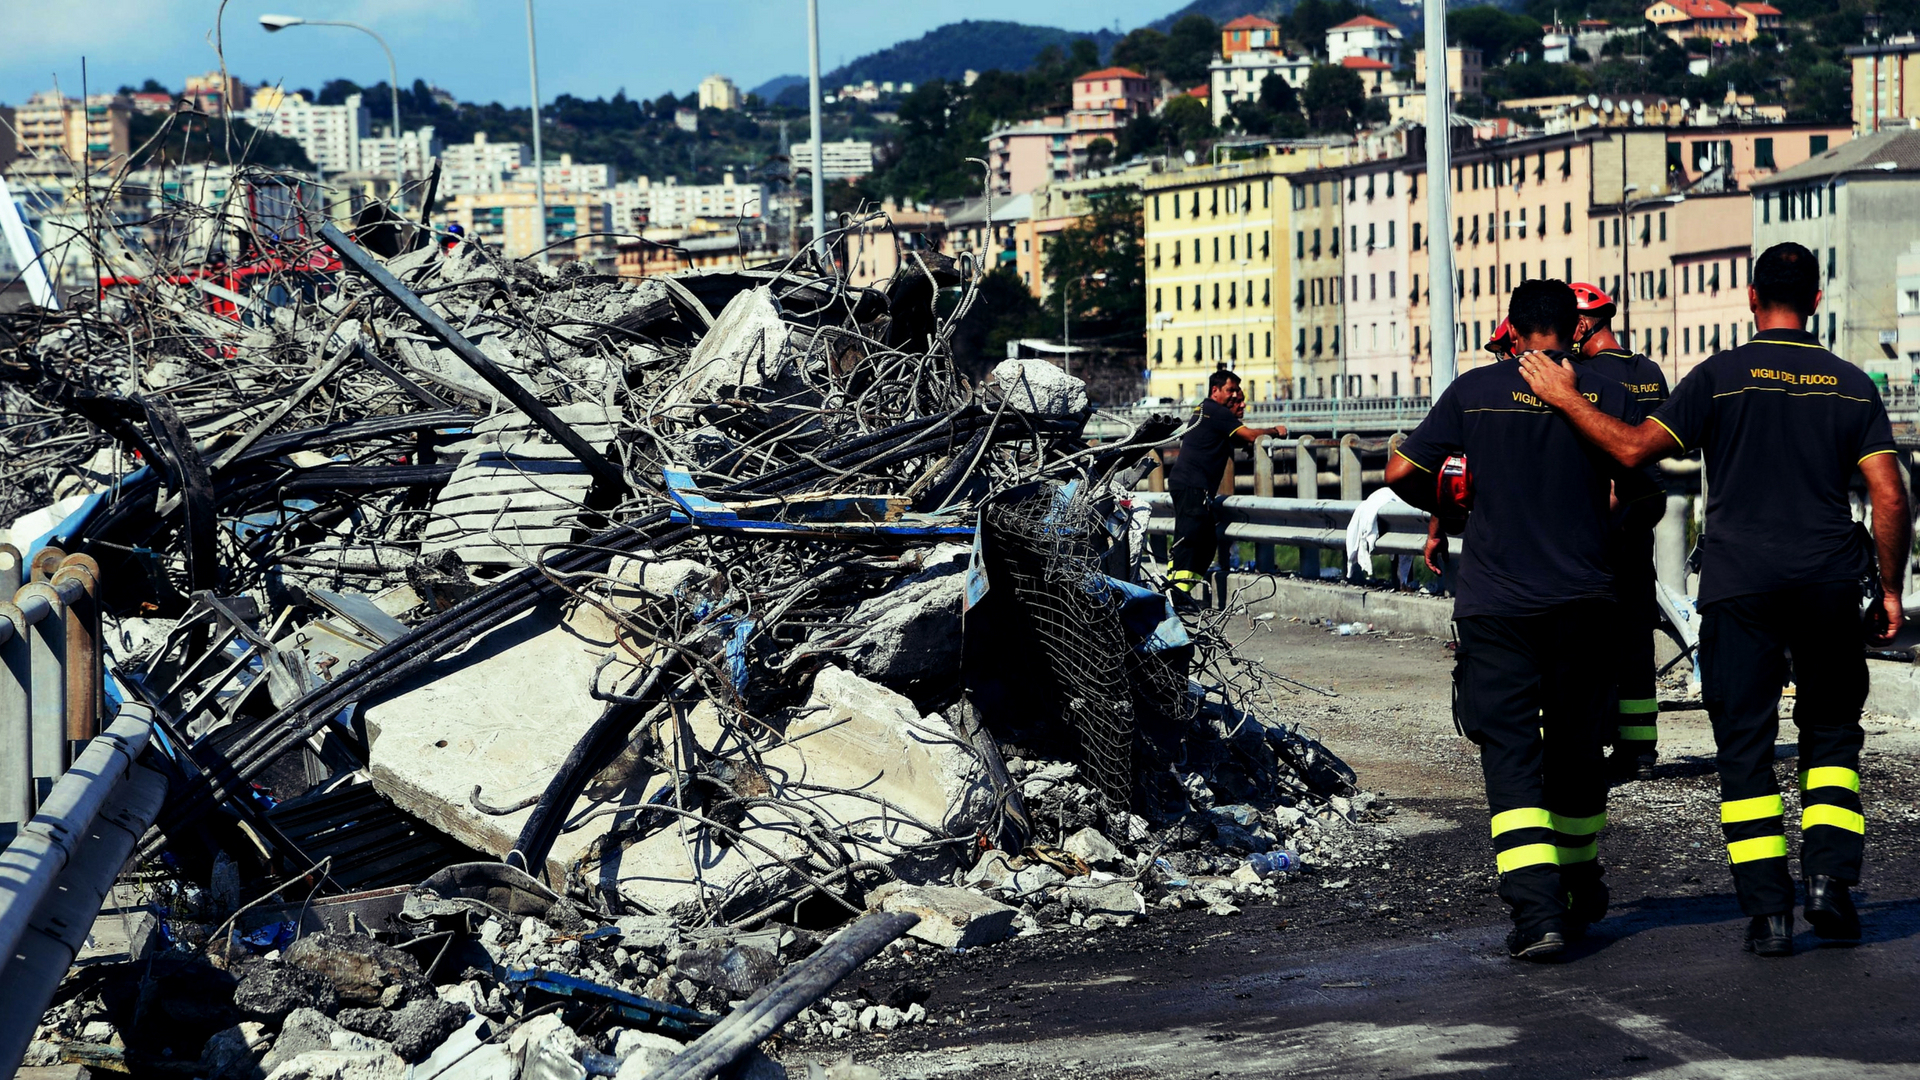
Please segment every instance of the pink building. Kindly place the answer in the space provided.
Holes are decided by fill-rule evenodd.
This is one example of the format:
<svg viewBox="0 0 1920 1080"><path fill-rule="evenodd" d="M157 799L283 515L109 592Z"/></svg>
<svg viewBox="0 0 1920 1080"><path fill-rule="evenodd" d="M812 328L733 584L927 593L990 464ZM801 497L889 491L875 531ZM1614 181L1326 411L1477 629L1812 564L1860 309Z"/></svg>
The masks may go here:
<svg viewBox="0 0 1920 1080"><path fill-rule="evenodd" d="M1672 351L1661 365L1675 385L1688 371L1714 353L1746 342L1754 333L1746 289L1752 254L1753 224L1752 195L1744 192L1690 198L1676 208L1676 230L1673 249L1672 326L1660 329L1661 342L1670 342Z"/></svg>
<svg viewBox="0 0 1920 1080"><path fill-rule="evenodd" d="M1090 111L1106 111L1128 117L1140 115L1151 110L1152 92L1148 79L1144 75L1126 68L1113 67L1081 75L1072 82L1072 107L1075 112Z"/></svg>
<svg viewBox="0 0 1920 1080"><path fill-rule="evenodd" d="M1668 129L1668 166L1686 178L1675 175L1675 186L1689 186L1730 162L1732 186L1742 190L1850 140L1853 131L1847 124L1795 123L1709 127L1677 127Z"/></svg>

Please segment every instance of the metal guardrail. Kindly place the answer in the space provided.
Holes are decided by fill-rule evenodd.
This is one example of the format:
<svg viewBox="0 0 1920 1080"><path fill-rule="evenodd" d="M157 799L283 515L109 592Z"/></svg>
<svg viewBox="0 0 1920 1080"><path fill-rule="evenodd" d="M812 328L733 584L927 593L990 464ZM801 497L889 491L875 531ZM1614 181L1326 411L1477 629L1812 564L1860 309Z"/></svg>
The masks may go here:
<svg viewBox="0 0 1920 1080"><path fill-rule="evenodd" d="M1232 496L1218 500L1227 541L1345 551L1348 525L1361 503L1354 500L1318 500ZM1375 554L1419 556L1424 549L1430 514L1401 503L1389 506L1378 513L1382 532L1374 548ZM1137 493L1131 497L1151 509L1148 532L1155 535L1172 535L1174 522L1171 496L1163 492ZM1457 555L1462 547L1461 538L1450 538L1450 549Z"/></svg>
<svg viewBox="0 0 1920 1080"><path fill-rule="evenodd" d="M1244 420L1255 426L1285 425L1290 429L1344 431L1372 430L1376 431L1411 430L1423 419L1431 405L1432 398L1406 397L1328 399L1296 399L1251 403L1247 407ZM1103 409L1102 414L1136 424L1156 413L1184 413L1194 408L1194 403L1160 403Z"/></svg>
<svg viewBox="0 0 1920 1080"><path fill-rule="evenodd" d="M0 748L0 828L26 822L69 763L72 745L96 736L104 693L98 645L98 611L93 601L101 570L91 557L43 547L27 562L12 545L0 545L0 553L11 561L0 573L0 595L13 598L0 604Z"/></svg>

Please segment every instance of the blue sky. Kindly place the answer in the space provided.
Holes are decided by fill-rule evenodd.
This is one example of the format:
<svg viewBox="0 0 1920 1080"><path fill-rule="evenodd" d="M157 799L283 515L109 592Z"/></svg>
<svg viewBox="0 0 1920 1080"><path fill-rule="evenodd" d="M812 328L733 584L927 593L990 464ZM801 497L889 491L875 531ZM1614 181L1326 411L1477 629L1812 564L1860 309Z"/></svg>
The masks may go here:
<svg viewBox="0 0 1920 1080"><path fill-rule="evenodd" d="M268 36L257 24L259 14L273 13L364 22L388 37L404 84L423 77L464 99L522 105L529 99L522 0L228 0L224 20L227 70L249 81L312 87L333 76L371 84L385 78L385 63L373 41L350 30L304 26ZM536 0L543 97L609 95L623 86L631 97L688 92L709 72L726 73L746 90L778 74L805 74L805 4L796 0ZM218 68L212 41L218 0L13 0L0 37L0 103L17 103L58 80L63 90L78 95L84 54L89 87L97 91L153 77L177 90L187 75ZM960 19L1004 19L1076 29L1132 28L1181 6L1176 0L821 0L823 69Z"/></svg>

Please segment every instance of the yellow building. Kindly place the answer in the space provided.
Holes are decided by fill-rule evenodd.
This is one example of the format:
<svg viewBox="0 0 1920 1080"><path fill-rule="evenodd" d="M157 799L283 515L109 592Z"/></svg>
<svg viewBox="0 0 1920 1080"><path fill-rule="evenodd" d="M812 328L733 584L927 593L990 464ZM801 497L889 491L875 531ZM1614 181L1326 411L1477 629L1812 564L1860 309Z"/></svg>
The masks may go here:
<svg viewBox="0 0 1920 1080"><path fill-rule="evenodd" d="M507 258L518 258L534 254L542 245L537 221L536 196L531 190L456 195L446 207L446 218L461 225L468 235L498 246ZM608 232L609 209L602 194L553 191L547 193L546 241L555 244L549 251L557 258L584 257L608 246L607 238L587 235Z"/></svg>
<svg viewBox="0 0 1920 1080"><path fill-rule="evenodd" d="M1290 177L1290 232L1283 234L1289 244L1288 274L1281 278L1287 293L1286 309L1291 317L1291 334L1287 336L1287 354L1291 361L1292 397L1343 397L1341 383L1342 332L1347 291L1342 242L1345 225L1342 172L1323 169Z"/></svg>
<svg viewBox="0 0 1920 1080"><path fill-rule="evenodd" d="M1853 129L1856 134L1869 134L1890 126L1908 126L1920 113L1920 41L1909 35L1894 41L1849 47L1846 51L1852 68L1852 89L1851 94Z"/></svg>
<svg viewBox="0 0 1920 1080"><path fill-rule="evenodd" d="M117 166L130 151L131 100L115 94L92 94L83 102L53 90L37 93L15 111L20 154L49 161L68 160L94 169Z"/></svg>

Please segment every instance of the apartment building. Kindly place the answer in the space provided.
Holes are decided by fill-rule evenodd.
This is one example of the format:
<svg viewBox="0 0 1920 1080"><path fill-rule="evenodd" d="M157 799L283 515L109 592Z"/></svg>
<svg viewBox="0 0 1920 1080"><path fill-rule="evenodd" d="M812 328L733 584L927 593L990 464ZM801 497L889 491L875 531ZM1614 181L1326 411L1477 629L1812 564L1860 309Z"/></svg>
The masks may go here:
<svg viewBox="0 0 1920 1080"><path fill-rule="evenodd" d="M14 111L19 153L51 163L69 161L94 169L110 167L124 160L131 149L130 132L131 101L118 94L93 94L84 99L67 98L56 89L37 93Z"/></svg>
<svg viewBox="0 0 1920 1080"><path fill-rule="evenodd" d="M1342 396L1395 397L1414 393L1408 360L1412 349L1407 292L1409 285L1409 174L1403 158L1360 164L1347 170L1343 214L1346 224L1345 348Z"/></svg>
<svg viewBox="0 0 1920 1080"><path fill-rule="evenodd" d="M1269 156L1147 177L1142 185L1148 329L1149 396L1187 402L1201 396L1211 371L1229 367L1240 373L1247 398L1253 402L1291 395L1295 361L1288 346L1293 316L1283 291L1292 261L1288 241L1292 219L1287 168L1307 163L1291 156Z"/></svg>
<svg viewBox="0 0 1920 1080"><path fill-rule="evenodd" d="M371 137L370 114L360 93L352 94L340 106L321 106L308 102L301 93L284 91L277 87L264 87L253 94L251 105L244 118L255 128L292 139L300 144L307 156L323 174L356 171L360 166L360 141Z"/></svg>
<svg viewBox="0 0 1920 1080"><path fill-rule="evenodd" d="M599 194L609 202L611 220L616 231L641 232L648 228L685 228L702 219L723 220L761 217L766 213L767 191L763 184L739 182L733 172L725 172L721 184L681 185L673 176L658 184L645 176L611 186Z"/></svg>
<svg viewBox="0 0 1920 1080"><path fill-rule="evenodd" d="M822 149L822 174L824 179L830 182L864 177L873 171L874 147L870 141L849 138L835 142L825 142ZM791 145L790 159L796 173L801 171L812 172L813 146L811 139Z"/></svg>
<svg viewBox="0 0 1920 1080"><path fill-rule="evenodd" d="M1362 15L1329 28L1325 36L1328 63L1338 64L1350 57L1358 57L1385 63L1390 69L1399 63L1404 35L1392 24L1371 15Z"/></svg>
<svg viewBox="0 0 1920 1080"><path fill-rule="evenodd" d="M1746 289L1753 253L1753 196L1747 192L1690 196L1676 211L1672 261L1671 324L1655 328L1649 323L1647 341L1660 349L1654 355L1673 384L1713 353L1749 341L1754 330Z"/></svg>
<svg viewBox="0 0 1920 1080"><path fill-rule="evenodd" d="M367 173L394 174L397 156L399 169L409 176L424 179L431 168L432 163L445 150L430 124L413 131L403 132L397 140L389 135L367 137L359 140L357 172Z"/></svg>
<svg viewBox="0 0 1920 1080"><path fill-rule="evenodd" d="M201 75L189 76L185 81L182 96L192 107L211 115L225 116L230 109L237 111L248 107L253 90L239 78L213 70Z"/></svg>
<svg viewBox="0 0 1920 1080"><path fill-rule="evenodd" d="M712 74L701 80L697 88L697 98L700 109L712 109L724 111L739 109L743 102L743 95L730 78L717 74Z"/></svg>
<svg viewBox="0 0 1920 1080"><path fill-rule="evenodd" d="M448 145L441 152L442 171L441 192L448 197L466 194L479 194L502 190L507 178L532 161L528 144L516 142L491 142L485 132L475 132L471 143Z"/></svg>
<svg viewBox="0 0 1920 1080"><path fill-rule="evenodd" d="M1912 212L1920 203L1920 129L1907 128L1860 136L1836 149L1753 186L1753 250L1758 252L1782 241L1795 241L1813 250L1823 263L1824 297L1811 329L1837 354L1871 372L1883 372L1894 382L1911 383L1914 365L1890 346L1898 340L1898 317L1893 290L1886 286L1897 279L1897 260L1920 235L1920 217Z"/></svg>
<svg viewBox="0 0 1920 1080"><path fill-rule="evenodd" d="M1849 47L1845 50L1851 66L1851 101L1853 130L1862 134L1874 133L1888 126L1910 126L1913 120L1920 117L1920 39L1910 33L1889 40Z"/></svg>
<svg viewBox="0 0 1920 1080"><path fill-rule="evenodd" d="M1848 125L1800 122L1796 123L1695 125L1668 127L1668 169L1679 174L1675 187L1690 188L1706 180L1728 188L1744 189L1848 141L1855 133Z"/></svg>
<svg viewBox="0 0 1920 1080"><path fill-rule="evenodd" d="M549 161L540 166L548 192L563 191L587 193L601 192L614 186L618 177L613 165L601 163L576 163L571 154L563 153L557 161ZM515 182L531 185L535 180L530 171L522 170L513 177Z"/></svg>
<svg viewBox="0 0 1920 1080"><path fill-rule="evenodd" d="M548 191L544 233L538 220L536 194L531 190L515 190L456 196L448 202L445 213L450 220L459 223L469 236L498 246L505 258L530 257L546 243L559 242L549 249L556 257L585 257L608 245L589 234L609 232L609 208L603 194Z"/></svg>
<svg viewBox="0 0 1920 1080"><path fill-rule="evenodd" d="M1343 243L1346 223L1342 173L1334 170L1317 170L1290 177L1291 261L1285 284L1292 318L1292 336L1288 349L1293 365L1295 396L1320 398L1351 396L1342 337L1345 327L1344 309L1347 293Z"/></svg>

